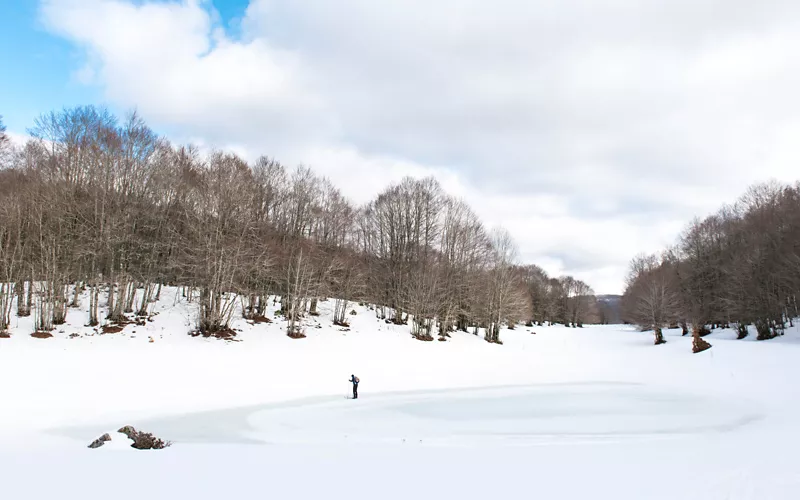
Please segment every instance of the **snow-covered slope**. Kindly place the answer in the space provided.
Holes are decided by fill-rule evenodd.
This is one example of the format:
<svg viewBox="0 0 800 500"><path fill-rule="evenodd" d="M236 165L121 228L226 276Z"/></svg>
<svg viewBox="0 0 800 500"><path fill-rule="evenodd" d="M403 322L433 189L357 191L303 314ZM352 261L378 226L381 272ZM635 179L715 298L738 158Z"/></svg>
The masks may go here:
<svg viewBox="0 0 800 500"><path fill-rule="evenodd" d="M240 343L191 337L193 304L187 304L175 289L165 289L152 321L143 326L129 325L121 333L102 335L85 326L85 310L70 310L67 323L50 339L31 339L31 318L14 319L11 339L0 339L0 487L5 498L349 498L443 498L796 499L800 486L794 460L800 437L795 429L800 410L796 388L800 343L796 328L772 342L736 341L734 331L717 331L708 338L715 347L707 352L691 355L690 340L667 330L667 345L652 346L652 336L627 327L536 327L502 331L503 345L492 345L471 334L457 333L445 343L413 340L407 327L384 324L368 308L354 305L350 330L330 324L331 301L320 303L321 316L307 318L306 339L289 339L271 308L273 323L253 325L237 319ZM164 451L136 451L114 430L128 423L176 443ZM85 447L104 432L113 433L113 442L95 451ZM347 399L352 373L361 377L358 400Z"/></svg>

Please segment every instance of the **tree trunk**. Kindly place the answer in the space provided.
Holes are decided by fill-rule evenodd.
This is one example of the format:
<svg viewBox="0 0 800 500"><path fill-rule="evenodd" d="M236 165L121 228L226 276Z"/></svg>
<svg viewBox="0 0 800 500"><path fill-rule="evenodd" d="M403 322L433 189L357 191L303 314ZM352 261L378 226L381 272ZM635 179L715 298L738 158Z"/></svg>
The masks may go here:
<svg viewBox="0 0 800 500"><path fill-rule="evenodd" d="M257 300L256 310L256 314L259 316L264 316L267 299L266 297L262 295L258 295Z"/></svg>
<svg viewBox="0 0 800 500"><path fill-rule="evenodd" d="M655 338L654 345L658 345L666 343L666 341L663 336L662 329L661 327L655 327L654 332Z"/></svg>
<svg viewBox="0 0 800 500"><path fill-rule="evenodd" d="M127 298L124 309L124 313L134 313L134 308L133 308L136 296L137 291L137 287L135 282L130 282L128 286Z"/></svg>
<svg viewBox="0 0 800 500"><path fill-rule="evenodd" d="M70 307L74 308L78 308L80 305L80 299L81 288L81 283L80 281L76 281L72 300L70 306Z"/></svg>
<svg viewBox="0 0 800 500"><path fill-rule="evenodd" d="M108 285L108 295L107 306L108 312L106 318L111 320L115 306L115 285L113 281Z"/></svg>
<svg viewBox="0 0 800 500"><path fill-rule="evenodd" d="M288 309L288 304L289 300L288 295L284 293L284 294L281 295L280 302L280 313L286 317Z"/></svg>
<svg viewBox="0 0 800 500"><path fill-rule="evenodd" d="M53 284L52 306L53 316L52 321L53 325L63 325L66 321L66 312L67 304L68 284L62 284Z"/></svg>
<svg viewBox="0 0 800 500"><path fill-rule="evenodd" d="M737 339L743 339L747 337L749 332L748 331L748 327L747 323L742 322L737 325Z"/></svg>
<svg viewBox="0 0 800 500"><path fill-rule="evenodd" d="M311 299L310 304L309 311L309 315L314 316L318 316L319 314L317 310L318 299L316 297Z"/></svg>
<svg viewBox="0 0 800 500"><path fill-rule="evenodd" d="M770 328L770 324L769 321L757 320L756 323L757 336L757 340L767 340L773 338L772 332Z"/></svg>
<svg viewBox="0 0 800 500"><path fill-rule="evenodd" d="M151 300L154 291L154 287L151 283L147 282L144 286L142 298L137 312L137 316L143 317L144 316L149 316L149 305L152 301Z"/></svg>
<svg viewBox="0 0 800 500"><path fill-rule="evenodd" d="M244 319L253 319L255 316L255 310L254 312L255 307L254 302L255 304L255 298L254 294L249 294L247 297L245 302L243 302L242 315Z"/></svg>
<svg viewBox="0 0 800 500"><path fill-rule="evenodd" d="M17 283L16 287L17 299L17 317L26 317L30 315L30 305L26 301L25 285L26 283L23 279Z"/></svg>
<svg viewBox="0 0 800 500"><path fill-rule="evenodd" d="M10 313L11 313L14 296L15 287L14 283L0 283L0 333L6 333L10 325Z"/></svg>
<svg viewBox="0 0 800 500"><path fill-rule="evenodd" d="M33 290L34 286L33 277L32 277L28 284L28 287L26 297L26 316L30 316L33 305Z"/></svg>
<svg viewBox="0 0 800 500"><path fill-rule="evenodd" d="M99 323L98 304L99 306L99 285L95 280L90 284L89 307L89 326L97 326Z"/></svg>
<svg viewBox="0 0 800 500"><path fill-rule="evenodd" d="M701 336L701 332L702 326L694 322L692 325L693 347L693 353L698 353L706 350L712 348L711 344L704 340Z"/></svg>

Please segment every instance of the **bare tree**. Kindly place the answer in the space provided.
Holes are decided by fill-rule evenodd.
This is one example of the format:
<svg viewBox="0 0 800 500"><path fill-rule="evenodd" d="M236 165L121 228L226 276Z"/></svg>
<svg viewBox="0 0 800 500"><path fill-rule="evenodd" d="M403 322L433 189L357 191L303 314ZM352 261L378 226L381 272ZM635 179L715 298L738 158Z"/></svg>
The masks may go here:
<svg viewBox="0 0 800 500"><path fill-rule="evenodd" d="M711 345L702 338L717 327L727 327L735 323L739 338L748 336L748 325L755 325L758 340L766 340L782 334L787 322L791 325L798 314L796 300L800 280L800 185L788 186L772 182L751 187L735 204L723 207L716 213L702 220L694 220L684 232L675 248L668 252L665 266L670 270L679 305L675 320L687 334L690 322L693 339L693 352L701 352Z"/></svg>
<svg viewBox="0 0 800 500"><path fill-rule="evenodd" d="M680 304L676 285L674 281L675 275L667 263L660 261L655 255L637 257L631 263L626 289L623 299L624 314L627 320L638 325L644 329L652 329L654 333L654 344L658 345L666 342L663 336L662 329L675 319L678 313Z"/></svg>
<svg viewBox="0 0 800 500"><path fill-rule="evenodd" d="M343 252L335 259L329 278L328 290L334 298L334 306L333 323L339 326L348 327L349 323L346 318L349 300L356 300L363 297L365 282L362 269L363 263L359 261L358 256L348 252Z"/></svg>
<svg viewBox="0 0 800 500"><path fill-rule="evenodd" d="M9 137L6 132L6 128L3 122L2 115L0 115L0 168L4 167L7 160L7 156L11 148L11 141Z"/></svg>
<svg viewBox="0 0 800 500"><path fill-rule="evenodd" d="M36 119L26 146L0 165L0 281L0 308L4 324L10 317L11 300L16 300L18 316L35 312L36 328L44 331L65 320L69 306L79 306L83 291L88 289L88 325L99 326L103 320L125 324L135 314L148 317L164 283L179 285L187 302L198 302L197 328L201 333L233 335L229 323L237 310L249 321L264 321L268 296L280 297L289 335L302 333L302 316L316 313L319 300L334 297L334 322L344 326L349 302L372 302L378 316L402 325L409 323L416 338L431 339L436 330L443 341L455 330L485 330L487 340L499 343L499 329L523 321L552 322L557 319L579 325L591 318L591 289L572 279L569 289L544 275L524 274L517 265L513 244L507 232L490 237L468 204L448 196L434 179L404 178L357 211L332 183L302 166L289 171L272 158L260 157L252 166L234 155L218 152L202 155L193 146L174 146L156 135L135 112L120 120L103 108L84 106L45 114Z"/></svg>
<svg viewBox="0 0 800 500"><path fill-rule="evenodd" d="M19 286L15 281L17 277L17 268L21 262L21 243L19 229L14 230L15 226L19 228L20 224L18 208L4 204L0 206L0 335L7 334L10 325L13 302L15 295L15 287Z"/></svg>
<svg viewBox="0 0 800 500"><path fill-rule="evenodd" d="M492 231L492 250L490 268L488 272L487 315L487 329L485 337L488 342L501 343L499 336L500 327L504 322L513 324L516 319L513 313L519 310L526 302L523 294L524 290L514 270L514 266L517 262L517 249L510 234L506 229L497 228Z"/></svg>

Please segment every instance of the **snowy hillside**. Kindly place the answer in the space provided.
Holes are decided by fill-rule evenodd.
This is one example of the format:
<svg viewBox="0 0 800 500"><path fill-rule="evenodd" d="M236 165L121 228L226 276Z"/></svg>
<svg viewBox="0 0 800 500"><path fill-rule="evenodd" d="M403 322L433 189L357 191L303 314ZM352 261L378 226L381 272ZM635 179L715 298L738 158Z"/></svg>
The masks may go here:
<svg viewBox="0 0 800 500"><path fill-rule="evenodd" d="M525 327L500 332L504 345L489 344L480 337L460 332L445 342L413 340L408 327L385 324L366 307L351 304L350 329L331 325L332 300L319 303L320 316L306 318L306 339L290 339L271 302L268 316L273 323L250 324L240 318L234 321L238 342L188 336L194 325L194 306L169 287L155 306L152 320L109 335L85 326L86 308L70 309L66 322L48 339L31 338L32 318L12 318L11 338L0 340L0 473L4 498L196 498L309 498L386 499L433 498L796 499L800 483L794 460L800 437L795 429L800 410L796 387L800 342L796 328L772 341L736 340L734 331L717 331L708 337L715 348L693 356L690 340L669 329L666 345L652 346L652 335L627 327ZM134 451L116 429L129 424L175 442L163 451ZM350 374L360 376L359 400L348 399ZM113 441L98 450L86 449L90 442L107 431Z"/></svg>

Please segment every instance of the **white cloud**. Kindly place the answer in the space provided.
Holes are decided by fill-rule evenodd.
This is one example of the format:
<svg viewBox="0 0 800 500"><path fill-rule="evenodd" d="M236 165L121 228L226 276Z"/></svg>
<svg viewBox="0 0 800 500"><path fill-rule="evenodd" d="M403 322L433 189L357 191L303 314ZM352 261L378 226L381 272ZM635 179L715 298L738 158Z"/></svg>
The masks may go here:
<svg viewBox="0 0 800 500"><path fill-rule="evenodd" d="M799 160L800 102L795 96L800 80L800 63L793 51L800 43L800 5L793 1L771 0L610 0L480 1L252 0L242 23L242 39L228 38L216 22L209 1L44 0L40 10L47 27L85 49L87 66L75 70L103 88L108 101L122 108L137 107L148 120L174 134L256 155L264 152L288 163L305 163L333 179L355 201L365 201L388 183L405 175L435 175L449 191L466 199L489 224L506 224L521 246L521 255L555 273L574 273L602 292L620 291L628 259L639 251L655 251L672 241L683 223L735 197L750 183L772 177L792 181Z"/></svg>

